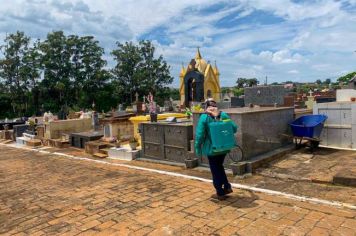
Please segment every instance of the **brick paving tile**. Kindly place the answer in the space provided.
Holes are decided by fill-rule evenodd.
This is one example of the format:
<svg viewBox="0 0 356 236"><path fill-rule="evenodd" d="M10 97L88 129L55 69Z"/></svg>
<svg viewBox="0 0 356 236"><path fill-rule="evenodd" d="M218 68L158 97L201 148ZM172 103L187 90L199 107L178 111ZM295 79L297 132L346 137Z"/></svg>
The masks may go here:
<svg viewBox="0 0 356 236"><path fill-rule="evenodd" d="M237 233L238 233L239 229L230 225L228 225L226 226L221 229L215 232L217 233L217 234L226 236L233 235Z"/></svg>
<svg viewBox="0 0 356 236"><path fill-rule="evenodd" d="M285 227L294 225L295 223L295 222L288 219L283 219L285 218L281 219L275 222L275 224Z"/></svg>
<svg viewBox="0 0 356 236"><path fill-rule="evenodd" d="M336 216L328 215L326 216L320 220L317 224L318 227L324 228L332 230L337 229L345 220L344 218Z"/></svg>
<svg viewBox="0 0 356 236"><path fill-rule="evenodd" d="M190 235L197 231L198 229L194 227L193 227L190 225L186 225L182 227L176 232L176 235Z"/></svg>
<svg viewBox="0 0 356 236"><path fill-rule="evenodd" d="M132 232L129 233L130 236L137 236L146 235L153 231L154 229L150 227L146 226L147 227L144 227L136 231Z"/></svg>
<svg viewBox="0 0 356 236"><path fill-rule="evenodd" d="M316 227L312 229L308 234L308 236L325 236L323 235L327 236L330 235L329 231L323 228Z"/></svg>
<svg viewBox="0 0 356 236"><path fill-rule="evenodd" d="M93 220L91 221L90 221L84 224L80 227L80 230L85 231L101 224L101 222L97 220Z"/></svg>
<svg viewBox="0 0 356 236"><path fill-rule="evenodd" d="M144 235L355 235L356 211L296 201L291 199L236 189L226 201L220 202L211 198L214 191L211 184L120 167L70 159L0 146L0 216L0 235Z"/></svg>
<svg viewBox="0 0 356 236"><path fill-rule="evenodd" d="M294 225L299 226L304 228L309 229L315 228L314 227L317 223L318 221L317 220L313 220L304 218L304 219L301 220Z"/></svg>
<svg viewBox="0 0 356 236"><path fill-rule="evenodd" d="M304 218L305 216L305 214L300 213L296 212L292 212L285 216L286 220L287 219L297 222Z"/></svg>
<svg viewBox="0 0 356 236"><path fill-rule="evenodd" d="M98 231L103 230L109 228L114 225L116 224L116 222L111 220L108 221L97 226L94 228L97 229Z"/></svg>
<svg viewBox="0 0 356 236"><path fill-rule="evenodd" d="M305 236L310 230L311 229L307 229L299 226L287 226L284 230L282 234L288 236L292 236L290 235L297 236Z"/></svg>
<svg viewBox="0 0 356 236"><path fill-rule="evenodd" d="M193 233L193 235L209 235L213 234L216 230L215 228L210 227L206 225L204 226L197 231L198 232Z"/></svg>
<svg viewBox="0 0 356 236"><path fill-rule="evenodd" d="M346 219L345 222L340 226L348 228L353 229L356 231L356 219Z"/></svg>
<svg viewBox="0 0 356 236"><path fill-rule="evenodd" d="M331 235L334 236L348 236L350 235L355 236L356 234L355 230L353 230L349 228L343 227L341 227L336 230L331 232Z"/></svg>
<svg viewBox="0 0 356 236"><path fill-rule="evenodd" d="M315 220L318 221L326 216L326 214L324 213L312 211L313 212L311 212L305 216L305 219Z"/></svg>

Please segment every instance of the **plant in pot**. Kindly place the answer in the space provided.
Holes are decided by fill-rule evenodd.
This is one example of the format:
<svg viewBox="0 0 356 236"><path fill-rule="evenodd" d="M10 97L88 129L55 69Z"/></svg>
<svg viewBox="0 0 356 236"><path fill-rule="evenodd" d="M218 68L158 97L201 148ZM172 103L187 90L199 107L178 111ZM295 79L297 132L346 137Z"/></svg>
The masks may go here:
<svg viewBox="0 0 356 236"><path fill-rule="evenodd" d="M137 146L137 139L134 137L129 140L129 145L132 150L136 150Z"/></svg>
<svg viewBox="0 0 356 236"><path fill-rule="evenodd" d="M28 130L30 133L31 134L35 134L35 125L36 125L34 121L33 120L29 120L29 126Z"/></svg>
<svg viewBox="0 0 356 236"><path fill-rule="evenodd" d="M191 118L193 113L192 112L189 108L186 108L184 112L188 119L190 119Z"/></svg>

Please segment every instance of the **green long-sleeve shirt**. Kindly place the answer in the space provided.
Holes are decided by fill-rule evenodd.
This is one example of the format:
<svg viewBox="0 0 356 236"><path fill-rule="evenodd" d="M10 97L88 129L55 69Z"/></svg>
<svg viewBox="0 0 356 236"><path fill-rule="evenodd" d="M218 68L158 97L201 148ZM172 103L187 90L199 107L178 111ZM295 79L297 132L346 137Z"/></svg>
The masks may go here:
<svg viewBox="0 0 356 236"><path fill-rule="evenodd" d="M195 134L195 153L199 156L204 155L202 156L206 156L210 155L209 151L211 150L211 142L209 138L207 133L208 128L208 124L213 121L213 117L207 114L202 114L198 122ZM231 119L230 118L225 112L221 112L220 115L221 120ZM233 127L234 133L238 132L237 131L237 126L232 120L230 121Z"/></svg>

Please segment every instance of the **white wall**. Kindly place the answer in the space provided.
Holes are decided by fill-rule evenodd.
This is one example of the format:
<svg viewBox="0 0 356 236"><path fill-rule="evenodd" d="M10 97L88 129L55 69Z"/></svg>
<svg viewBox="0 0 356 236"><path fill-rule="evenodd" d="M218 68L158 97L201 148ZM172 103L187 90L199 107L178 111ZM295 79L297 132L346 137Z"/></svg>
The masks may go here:
<svg viewBox="0 0 356 236"><path fill-rule="evenodd" d="M352 89L340 89L336 91L336 101L339 102L346 101L350 102L351 101L351 97L355 97L356 99L356 90Z"/></svg>

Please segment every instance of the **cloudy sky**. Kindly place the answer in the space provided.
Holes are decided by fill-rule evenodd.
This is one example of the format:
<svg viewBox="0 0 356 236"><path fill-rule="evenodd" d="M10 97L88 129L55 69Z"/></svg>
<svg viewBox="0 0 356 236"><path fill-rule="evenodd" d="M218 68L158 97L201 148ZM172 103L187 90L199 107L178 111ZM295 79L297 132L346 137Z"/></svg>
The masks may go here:
<svg viewBox="0 0 356 236"><path fill-rule="evenodd" d="M341 0L337 1L327 0L242 0L238 1L198 0L67 0L0 0L0 38L2 42L6 34L19 30L34 38L44 39L48 32L55 30L63 30L66 34L93 35L99 40L106 53L106 59L112 64L109 53L115 46L115 42L136 41L146 38L154 42L158 54L162 54L171 66L171 73L175 77L174 86L178 86L178 76L182 61L186 65L195 54L198 46L204 58L212 63L216 62L221 74L221 82L224 87L234 85L237 77L256 77L262 81L267 75L269 82L279 82L288 80L299 81L314 81L318 79L335 78L348 72L356 70L356 12L356 0Z"/></svg>

